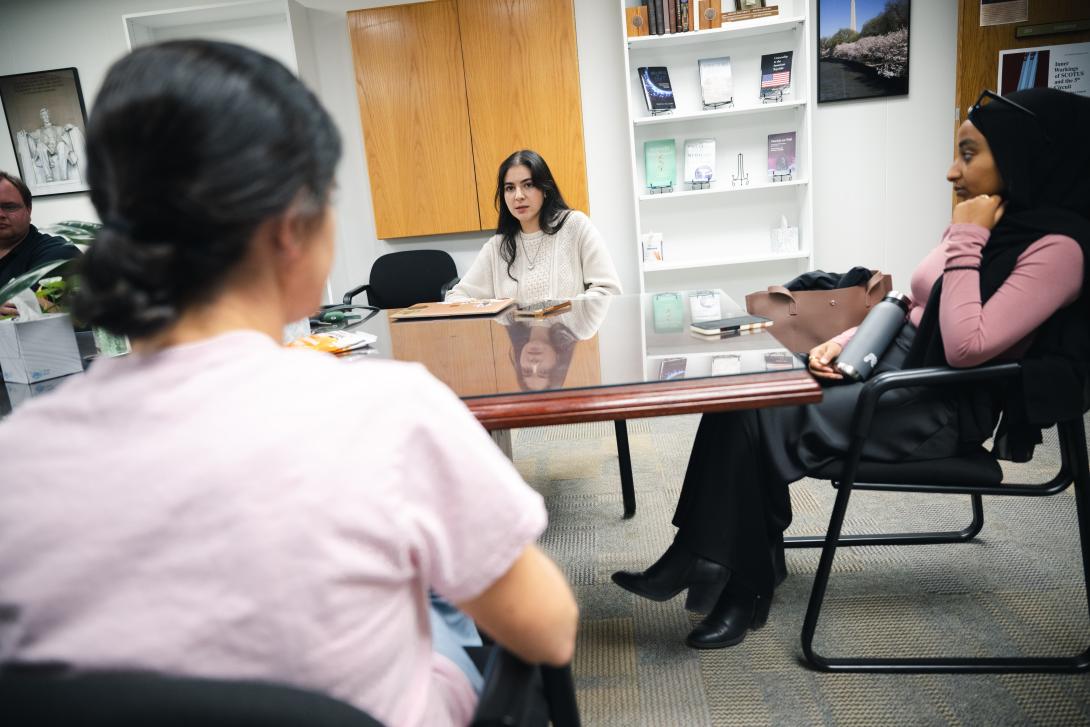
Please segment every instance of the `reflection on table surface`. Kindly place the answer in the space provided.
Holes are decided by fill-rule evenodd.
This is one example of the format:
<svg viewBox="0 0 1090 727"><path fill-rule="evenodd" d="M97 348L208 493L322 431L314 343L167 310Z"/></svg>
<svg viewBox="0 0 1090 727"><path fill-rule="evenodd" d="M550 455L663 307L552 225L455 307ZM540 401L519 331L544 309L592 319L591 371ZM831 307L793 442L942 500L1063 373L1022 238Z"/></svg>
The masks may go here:
<svg viewBox="0 0 1090 727"><path fill-rule="evenodd" d="M515 317L512 308L494 317L450 318L390 321L384 311L359 327L378 336L372 356L420 362L462 397L471 397L737 375L770 373L806 367L774 338L774 329L724 337L710 337L690 331L691 322L745 315L744 309L719 289L573 299L571 310L541 318Z"/></svg>

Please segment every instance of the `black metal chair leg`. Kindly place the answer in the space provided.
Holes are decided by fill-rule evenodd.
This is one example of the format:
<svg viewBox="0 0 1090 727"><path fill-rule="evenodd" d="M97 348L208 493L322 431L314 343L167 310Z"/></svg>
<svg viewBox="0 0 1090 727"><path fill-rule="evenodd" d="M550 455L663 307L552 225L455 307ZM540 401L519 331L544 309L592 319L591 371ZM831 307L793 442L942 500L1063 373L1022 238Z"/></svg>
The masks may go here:
<svg viewBox="0 0 1090 727"><path fill-rule="evenodd" d="M636 510L635 496L628 433L626 420L614 420L615 433L619 462L619 467L624 511L622 516L626 519L633 517Z"/></svg>
<svg viewBox="0 0 1090 727"><path fill-rule="evenodd" d="M850 477L846 479L838 489L830 517L830 522L812 588L802 629L802 648L806 659L815 669L828 670L828 661L813 650L812 644L822 604L824 599L851 491Z"/></svg>
<svg viewBox="0 0 1090 727"><path fill-rule="evenodd" d="M1075 460L1072 464L1074 493L1076 504L1076 517L1079 534L1084 580L1087 593L1088 612L1090 612L1090 463L1084 442L1085 438L1082 419L1061 425L1060 436L1067 437L1070 443L1068 448ZM1083 655L1090 662L1090 647ZM1090 669L1090 663L1083 664L1082 669Z"/></svg>
<svg viewBox="0 0 1090 727"><path fill-rule="evenodd" d="M962 530L909 533L893 533L841 535L838 542L839 547L874 545L927 545L957 543L971 541L983 528L983 516L982 497L978 494L971 494L972 519ZM788 548L823 547L827 538L822 535L801 535L784 537L784 546Z"/></svg>
<svg viewBox="0 0 1090 727"><path fill-rule="evenodd" d="M571 669L570 665L562 667L550 667L542 666L541 670L544 692L549 708L550 721L554 727L580 727L580 719Z"/></svg>

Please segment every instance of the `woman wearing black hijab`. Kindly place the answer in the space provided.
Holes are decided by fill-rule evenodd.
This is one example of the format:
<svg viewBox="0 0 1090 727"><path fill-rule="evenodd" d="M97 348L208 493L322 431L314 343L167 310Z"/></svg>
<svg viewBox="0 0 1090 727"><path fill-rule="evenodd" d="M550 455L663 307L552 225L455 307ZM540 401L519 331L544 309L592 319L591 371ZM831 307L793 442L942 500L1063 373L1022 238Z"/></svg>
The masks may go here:
<svg viewBox="0 0 1090 727"><path fill-rule="evenodd" d="M1090 139L1074 130L1090 128L1090 99L1050 89L1032 89L1000 97L985 91L958 131L958 153L947 175L960 201L939 246L932 250L912 275L909 318L875 372L936 365L975 366L994 359L1022 360L1025 384L1017 391L974 390L952 397L924 389L897 390L884 397L871 437L864 446L863 459L888 462L945 458L989 438L1003 411L996 442L1000 455L1022 461L1040 439L1040 428L1087 410L1087 403L1070 394L1085 389L1090 358L1089 297L1083 294L1090 231ZM673 522L679 528L672 546L644 572L615 572L613 581L637 595L663 601L688 588L687 609L709 613L685 639L693 648L720 648L740 643L748 630L765 624L774 588L784 578L783 533L792 520L788 484L848 452L848 426L862 383L827 387L820 405L707 414L701 420ZM841 378L832 365L854 329L812 349L809 370L829 383Z"/></svg>

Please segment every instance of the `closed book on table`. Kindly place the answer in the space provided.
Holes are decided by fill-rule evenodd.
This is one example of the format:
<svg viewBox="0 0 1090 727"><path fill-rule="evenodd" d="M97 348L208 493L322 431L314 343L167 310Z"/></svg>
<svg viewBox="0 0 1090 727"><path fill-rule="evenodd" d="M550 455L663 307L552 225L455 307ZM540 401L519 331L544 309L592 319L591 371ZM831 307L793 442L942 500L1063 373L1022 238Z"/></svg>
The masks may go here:
<svg viewBox="0 0 1090 727"><path fill-rule="evenodd" d="M639 67L637 71L643 87L647 108L651 111L660 111L673 110L675 106L669 74L666 66L656 66L654 67Z"/></svg>
<svg viewBox="0 0 1090 727"><path fill-rule="evenodd" d="M692 322L690 327L693 332L710 336L739 333L764 329L772 325L773 320L761 316L749 315L740 315L720 319Z"/></svg>

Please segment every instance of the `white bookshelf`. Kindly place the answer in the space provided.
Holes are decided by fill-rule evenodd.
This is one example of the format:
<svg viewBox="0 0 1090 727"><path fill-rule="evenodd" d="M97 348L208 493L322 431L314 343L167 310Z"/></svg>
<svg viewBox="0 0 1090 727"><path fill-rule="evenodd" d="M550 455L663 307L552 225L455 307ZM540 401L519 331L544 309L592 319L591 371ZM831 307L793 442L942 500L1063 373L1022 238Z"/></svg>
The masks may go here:
<svg viewBox="0 0 1090 727"><path fill-rule="evenodd" d="M280 61L316 92L318 79L314 52L310 38L307 10L295 0L247 0L242 2L203 4L123 15L122 20L129 49L161 41L194 38L232 42L255 49Z"/></svg>
<svg viewBox="0 0 1090 727"><path fill-rule="evenodd" d="M808 0L779 0L779 16L723 24L721 28L666 35L633 37L625 36L624 8L643 4L638 0L620 0L618 24L623 42L628 88L628 126L637 234L653 231L663 233L663 262L643 261L639 238L632 245L639 264L641 293L686 289L722 289L738 302L749 292L786 280L813 267L812 156L812 30ZM702 108L698 68L698 59L730 56L734 86L734 106L706 111ZM650 140L674 139L678 167L674 192L650 194L645 185L644 144ZM692 189L683 180L684 142L700 138L716 139L716 177L709 189ZM760 102L760 56L793 50L791 88L780 103ZM677 108L670 114L654 116L647 110L637 69L642 66L667 66ZM767 138L771 133L796 132L796 172L789 180L771 182L767 173ZM799 229L799 250L773 253L769 233L783 218ZM731 185L740 152L750 184Z"/></svg>
<svg viewBox="0 0 1090 727"><path fill-rule="evenodd" d="M317 94L319 80L316 57L311 38L307 8L295 0L244 0L240 2L200 4L167 9L125 14L121 18L129 51L141 46L178 39L199 39L231 42L259 51L279 61ZM331 281L326 281L325 302L339 302L334 296Z"/></svg>

